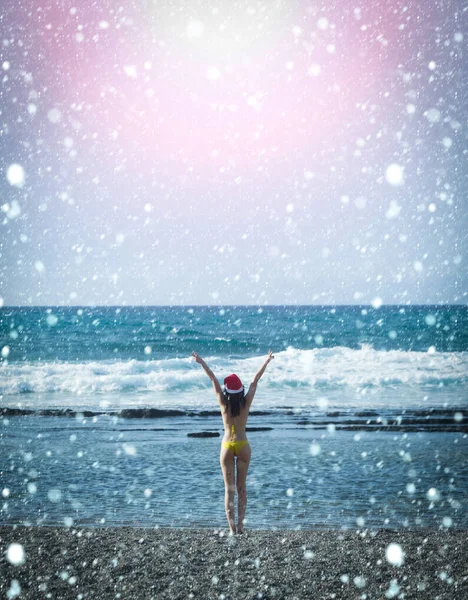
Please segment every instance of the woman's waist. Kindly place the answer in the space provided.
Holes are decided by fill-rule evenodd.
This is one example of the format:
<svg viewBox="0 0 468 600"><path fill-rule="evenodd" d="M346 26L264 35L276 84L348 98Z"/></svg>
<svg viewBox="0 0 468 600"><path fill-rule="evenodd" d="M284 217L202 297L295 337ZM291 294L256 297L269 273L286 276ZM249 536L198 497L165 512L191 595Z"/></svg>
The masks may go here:
<svg viewBox="0 0 468 600"><path fill-rule="evenodd" d="M234 434L230 431L225 431L223 438L223 441L247 441L247 437L245 431L241 432L236 431Z"/></svg>

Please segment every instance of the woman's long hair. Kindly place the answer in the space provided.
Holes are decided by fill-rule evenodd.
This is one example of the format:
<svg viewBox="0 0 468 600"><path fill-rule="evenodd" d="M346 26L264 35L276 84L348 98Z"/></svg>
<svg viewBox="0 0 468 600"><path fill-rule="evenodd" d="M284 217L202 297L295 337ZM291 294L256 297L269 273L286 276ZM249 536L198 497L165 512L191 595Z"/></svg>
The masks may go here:
<svg viewBox="0 0 468 600"><path fill-rule="evenodd" d="M243 409L245 405L245 392L243 388L242 391L237 393L231 394L225 390L223 392L223 402L224 406L230 408L230 412L233 417L238 416L242 407Z"/></svg>

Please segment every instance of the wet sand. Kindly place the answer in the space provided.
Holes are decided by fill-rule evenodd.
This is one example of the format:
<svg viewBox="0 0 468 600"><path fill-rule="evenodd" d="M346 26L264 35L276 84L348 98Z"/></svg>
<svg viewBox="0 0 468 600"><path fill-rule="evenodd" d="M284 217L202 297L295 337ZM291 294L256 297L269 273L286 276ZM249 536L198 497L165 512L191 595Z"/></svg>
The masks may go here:
<svg viewBox="0 0 468 600"><path fill-rule="evenodd" d="M138 528L77 528L0 526L0 597L79 599L202 599L232 600L255 599L336 599L383 600L387 598L457 600L468 599L468 531L406 530L368 530L248 531L240 536L228 537L226 529ZM398 544L404 552L404 562L399 566L390 564L385 556L389 544ZM11 564L7 558L8 546L20 543L24 549L24 564Z"/></svg>

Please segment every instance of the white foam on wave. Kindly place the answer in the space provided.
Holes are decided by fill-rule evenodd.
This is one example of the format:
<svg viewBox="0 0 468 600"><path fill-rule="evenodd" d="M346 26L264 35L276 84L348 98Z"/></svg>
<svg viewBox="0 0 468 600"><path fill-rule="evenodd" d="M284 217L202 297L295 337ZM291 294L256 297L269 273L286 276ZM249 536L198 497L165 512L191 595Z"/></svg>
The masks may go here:
<svg viewBox="0 0 468 600"><path fill-rule="evenodd" d="M277 355L275 368L267 372L266 379L271 386L287 386L295 387L302 386L324 389L350 388L354 389L385 386L456 385L464 385L468 380L468 352L454 353L433 353L393 350L386 351L373 349L371 345L363 344L359 350L343 347L303 350L299 350L291 347Z"/></svg>
<svg viewBox="0 0 468 600"><path fill-rule="evenodd" d="M325 393L336 390L358 391L364 388L417 388L423 386L438 388L448 386L465 386L468 381L468 352L452 353L430 353L393 350L387 351L376 350L367 344L358 350L342 347L301 350L293 348L277 353L262 378L262 389L276 393L289 392L294 389L313 390ZM115 394L148 392L167 393L192 393L209 388L211 384L200 366L188 357L162 360L96 361L74 363L70 362L18 363L4 364L0 370L0 394L7 396L61 392L77 395L98 393ZM207 361L221 382L226 375L233 372L238 373L247 388L253 377L262 364L262 357L255 357L231 359L227 357L207 357Z"/></svg>

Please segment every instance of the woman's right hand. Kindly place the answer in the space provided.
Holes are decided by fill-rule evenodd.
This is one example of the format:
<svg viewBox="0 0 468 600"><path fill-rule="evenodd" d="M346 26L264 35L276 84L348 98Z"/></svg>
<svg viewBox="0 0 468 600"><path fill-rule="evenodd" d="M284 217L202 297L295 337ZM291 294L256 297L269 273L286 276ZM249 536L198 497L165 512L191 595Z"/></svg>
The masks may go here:
<svg viewBox="0 0 468 600"><path fill-rule="evenodd" d="M266 362L267 365L272 359L273 361L274 357L274 356L271 350L270 350L267 357Z"/></svg>
<svg viewBox="0 0 468 600"><path fill-rule="evenodd" d="M197 363L202 364L203 360L194 350L191 355Z"/></svg>

